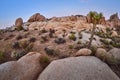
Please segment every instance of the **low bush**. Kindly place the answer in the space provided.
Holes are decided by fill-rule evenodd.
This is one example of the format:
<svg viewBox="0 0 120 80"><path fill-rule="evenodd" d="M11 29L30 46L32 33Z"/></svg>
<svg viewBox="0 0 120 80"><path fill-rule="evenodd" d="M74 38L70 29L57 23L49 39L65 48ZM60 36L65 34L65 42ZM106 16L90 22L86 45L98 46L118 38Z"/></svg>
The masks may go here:
<svg viewBox="0 0 120 80"><path fill-rule="evenodd" d="M68 45L69 49L73 49L75 47L72 45Z"/></svg>
<svg viewBox="0 0 120 80"><path fill-rule="evenodd" d="M4 58L4 52L0 51L0 63L4 60L5 56Z"/></svg>
<svg viewBox="0 0 120 80"><path fill-rule="evenodd" d="M71 40L76 41L75 33L74 35L73 33L69 36L69 40L70 38Z"/></svg>

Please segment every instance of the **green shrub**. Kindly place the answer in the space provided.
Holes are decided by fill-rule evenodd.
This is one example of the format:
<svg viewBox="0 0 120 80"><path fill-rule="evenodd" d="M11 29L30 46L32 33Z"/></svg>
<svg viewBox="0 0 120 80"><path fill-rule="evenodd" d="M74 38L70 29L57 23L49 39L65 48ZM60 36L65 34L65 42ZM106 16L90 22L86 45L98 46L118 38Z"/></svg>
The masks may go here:
<svg viewBox="0 0 120 80"><path fill-rule="evenodd" d="M76 39L75 34L72 33L69 37L69 39L73 40L74 42Z"/></svg>
<svg viewBox="0 0 120 80"><path fill-rule="evenodd" d="M41 33L46 33L47 31L44 27L41 31Z"/></svg>
<svg viewBox="0 0 120 80"><path fill-rule="evenodd" d="M69 45L69 49L73 49L75 47L73 45Z"/></svg>
<svg viewBox="0 0 120 80"><path fill-rule="evenodd" d="M55 50L50 48L45 47L47 48L43 49L45 50L46 54L51 55L55 55Z"/></svg>
<svg viewBox="0 0 120 80"><path fill-rule="evenodd" d="M99 40L105 44L105 45L109 45L111 43L107 40L105 39L101 39Z"/></svg>
<svg viewBox="0 0 120 80"><path fill-rule="evenodd" d="M45 36L41 36L40 42L43 43L47 41L48 41L47 37Z"/></svg>
<svg viewBox="0 0 120 80"><path fill-rule="evenodd" d="M32 44L34 43L31 43L24 49L27 53L32 51L34 45Z"/></svg>
<svg viewBox="0 0 120 80"><path fill-rule="evenodd" d="M40 63L43 69L50 63L50 58L44 55L43 54L40 58Z"/></svg>
<svg viewBox="0 0 120 80"><path fill-rule="evenodd" d="M46 56L42 56L40 60L40 63L49 63L50 61L50 59Z"/></svg>
<svg viewBox="0 0 120 80"><path fill-rule="evenodd" d="M28 40L24 39L20 41L19 40L20 47L23 49L25 49L29 44Z"/></svg>
<svg viewBox="0 0 120 80"><path fill-rule="evenodd" d="M17 26L17 28L16 28L18 31L23 30L23 27L21 26Z"/></svg>
<svg viewBox="0 0 120 80"><path fill-rule="evenodd" d="M28 53L24 50L20 50L18 51L14 51L11 53L11 57L17 59L17 60L26 54Z"/></svg>
<svg viewBox="0 0 120 80"><path fill-rule="evenodd" d="M111 29L107 27L106 30L108 32L112 31L111 30Z"/></svg>
<svg viewBox="0 0 120 80"><path fill-rule="evenodd" d="M23 38L23 36L21 35L17 35L16 38L16 40L19 40Z"/></svg>
<svg viewBox="0 0 120 80"><path fill-rule="evenodd" d="M4 52L0 51L0 63L4 58Z"/></svg>

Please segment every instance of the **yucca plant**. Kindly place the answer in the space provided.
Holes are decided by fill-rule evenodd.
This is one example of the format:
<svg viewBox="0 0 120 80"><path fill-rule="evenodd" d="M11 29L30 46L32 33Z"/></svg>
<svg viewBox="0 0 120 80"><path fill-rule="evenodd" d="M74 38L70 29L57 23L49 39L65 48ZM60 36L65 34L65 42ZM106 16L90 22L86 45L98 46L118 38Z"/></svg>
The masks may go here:
<svg viewBox="0 0 120 80"><path fill-rule="evenodd" d="M91 23L93 23L93 26L91 34L90 41L88 45L88 48L92 47L91 46L92 41L95 33L96 25L99 24L100 20L103 16L103 14L102 13L98 13L94 11L90 11L88 15L90 16Z"/></svg>

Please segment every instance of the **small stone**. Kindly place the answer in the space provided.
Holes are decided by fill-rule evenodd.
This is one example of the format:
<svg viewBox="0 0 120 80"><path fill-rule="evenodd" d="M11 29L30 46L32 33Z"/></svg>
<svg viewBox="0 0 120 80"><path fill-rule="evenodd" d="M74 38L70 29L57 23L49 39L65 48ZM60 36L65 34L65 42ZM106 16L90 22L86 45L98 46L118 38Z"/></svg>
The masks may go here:
<svg viewBox="0 0 120 80"><path fill-rule="evenodd" d="M84 48L82 49L80 49L76 54L76 56L87 56L91 55L92 51L90 49Z"/></svg>

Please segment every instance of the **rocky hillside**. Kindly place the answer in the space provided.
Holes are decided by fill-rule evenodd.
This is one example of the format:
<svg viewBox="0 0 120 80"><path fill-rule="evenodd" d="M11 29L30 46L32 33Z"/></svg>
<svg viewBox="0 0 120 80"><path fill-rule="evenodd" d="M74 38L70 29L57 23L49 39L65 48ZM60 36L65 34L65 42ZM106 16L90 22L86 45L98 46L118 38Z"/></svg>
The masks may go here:
<svg viewBox="0 0 120 80"><path fill-rule="evenodd" d="M117 13L112 15L111 15L109 20L106 20L104 16L101 19L98 25L96 26L95 33L91 48L89 50L87 47L90 40L91 32L93 25L91 22L90 15L85 16L81 15L70 16L62 17L53 17L49 19L42 15L38 13L36 13L29 18L27 22L24 22L22 18L20 18L16 19L15 24L15 25L11 27L6 29L0 30L0 64L1 62L0 69L0 80L38 80L51 80L80 80L80 78L84 80L90 80L88 79L95 80L93 79L100 80L119 80L118 75L120 78L120 52L119 54L120 48L120 20ZM68 59L63 59L63 58L67 58ZM63 68L65 68L66 72ZM15 75L11 75L11 73L13 74ZM78 66L73 66L76 65ZM54 66L55 68L52 67ZM65 73L66 75L63 74Z"/></svg>

